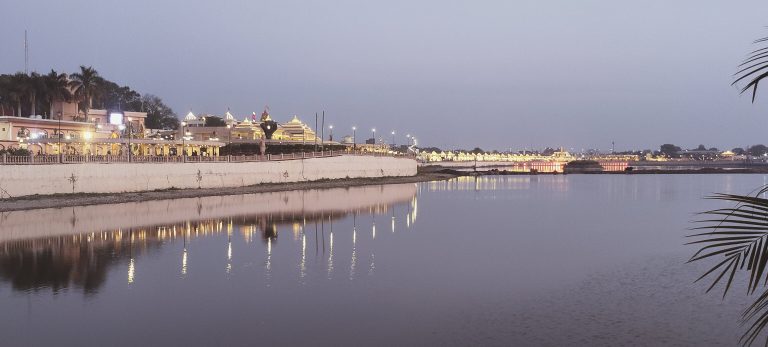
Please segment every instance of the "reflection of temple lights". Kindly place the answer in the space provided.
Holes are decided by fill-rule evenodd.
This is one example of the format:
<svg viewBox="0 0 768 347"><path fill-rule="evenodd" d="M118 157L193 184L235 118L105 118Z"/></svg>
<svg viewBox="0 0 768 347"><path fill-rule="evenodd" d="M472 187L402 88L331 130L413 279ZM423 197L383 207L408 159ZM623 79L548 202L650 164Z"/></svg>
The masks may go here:
<svg viewBox="0 0 768 347"><path fill-rule="evenodd" d="M187 257L188 259L187 249L185 248L184 247L182 259L182 264L181 273L182 275L186 275L187 273Z"/></svg>
<svg viewBox="0 0 768 347"><path fill-rule="evenodd" d="M333 249L334 243L333 232L331 232L329 238L329 248L328 269L328 280L329 278L330 280L333 269Z"/></svg>
<svg viewBox="0 0 768 347"><path fill-rule="evenodd" d="M232 246L231 241L228 242L227 257L227 262L226 273L230 273L232 268L231 259L232 261Z"/></svg>
<svg viewBox="0 0 768 347"><path fill-rule="evenodd" d="M350 266L350 280L353 280L354 278L356 266L356 233L357 232L353 231L353 245L351 261Z"/></svg>
<svg viewBox="0 0 768 347"><path fill-rule="evenodd" d="M298 240L300 234L303 229L301 224L297 222L293 223L292 231L293 231L294 240Z"/></svg>
<svg viewBox="0 0 768 347"><path fill-rule="evenodd" d="M371 260L369 270L369 275L373 275L373 273L375 269L375 256L372 252L371 256Z"/></svg>
<svg viewBox="0 0 768 347"><path fill-rule="evenodd" d="M134 282L135 270L134 260L132 257L129 262L128 273L128 284L132 284Z"/></svg>
<svg viewBox="0 0 768 347"><path fill-rule="evenodd" d="M267 257L265 263L266 276L269 279L271 267L271 239L267 239Z"/></svg>
<svg viewBox="0 0 768 347"><path fill-rule="evenodd" d="M300 278L304 278L306 275L306 236L304 233L302 236L302 243L301 258L300 267L299 265L300 271Z"/></svg>

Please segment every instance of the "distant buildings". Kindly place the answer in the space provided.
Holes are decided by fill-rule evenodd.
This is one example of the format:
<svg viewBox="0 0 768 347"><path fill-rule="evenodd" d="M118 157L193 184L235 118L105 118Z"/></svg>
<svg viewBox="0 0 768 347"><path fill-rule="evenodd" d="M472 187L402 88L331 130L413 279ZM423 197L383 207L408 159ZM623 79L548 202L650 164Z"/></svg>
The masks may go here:
<svg viewBox="0 0 768 347"><path fill-rule="evenodd" d="M186 115L178 132L179 137L185 136L189 139L198 140L208 140L215 139L235 143L258 142L265 134L261 126L262 120L272 120L266 109L258 120L255 113L249 118L245 117L242 121L238 121L228 110L223 117L216 117L223 119L225 125L213 126L206 126L206 117L213 117L209 115L196 116L191 111ZM283 123L278 123L278 127L272 136L272 141L285 141L299 143L313 143L320 140L313 129L294 115L291 120Z"/></svg>
<svg viewBox="0 0 768 347"><path fill-rule="evenodd" d="M90 109L86 116L74 102L57 101L52 104L52 119L44 119L38 116L27 117L0 117L0 150L16 148L26 149L34 154L51 155L65 154L70 155L125 155L129 150L134 155L183 155L185 149L188 155L218 155L218 149L224 143L213 141L194 141L186 142L178 139L151 138L152 131L145 128L146 113L114 110Z"/></svg>

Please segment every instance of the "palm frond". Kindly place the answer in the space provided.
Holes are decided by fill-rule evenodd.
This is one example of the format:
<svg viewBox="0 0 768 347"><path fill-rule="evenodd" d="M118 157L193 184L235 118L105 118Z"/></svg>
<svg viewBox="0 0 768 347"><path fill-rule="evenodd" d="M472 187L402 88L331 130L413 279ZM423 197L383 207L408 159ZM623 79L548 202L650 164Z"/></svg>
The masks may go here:
<svg viewBox="0 0 768 347"><path fill-rule="evenodd" d="M740 65L738 65L739 69L734 75L735 79L732 83L732 85L736 85L743 81L747 81L746 85L740 88L740 93L751 91L752 97L752 102L754 103L759 84L764 78L768 77L768 72L762 71L768 68L768 47L762 47L751 51ZM754 41L753 44L765 45L768 41L768 36ZM743 66L750 64L752 64L746 67Z"/></svg>
<svg viewBox="0 0 768 347"><path fill-rule="evenodd" d="M715 194L706 198L734 203L734 207L709 210L698 214L700 218L694 222L700 224L690 229L702 231L688 236L693 240L686 244L699 246L698 250L691 257L689 262L704 260L714 260L715 264L697 279L697 282L705 278L715 276L706 291L709 292L719 284L723 284L723 298L729 292L737 272L744 271L749 278L747 289L748 294L753 294L758 288L768 283L768 199L759 197L768 191L768 185L752 195L722 194ZM768 289L742 314L742 325L750 324L740 341L744 346L753 344L768 324Z"/></svg>

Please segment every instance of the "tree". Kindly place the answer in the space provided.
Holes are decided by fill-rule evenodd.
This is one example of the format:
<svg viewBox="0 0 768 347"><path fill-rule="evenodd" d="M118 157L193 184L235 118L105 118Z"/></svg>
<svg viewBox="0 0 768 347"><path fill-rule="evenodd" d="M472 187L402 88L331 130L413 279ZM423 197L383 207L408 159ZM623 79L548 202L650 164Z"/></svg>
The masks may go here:
<svg viewBox="0 0 768 347"><path fill-rule="evenodd" d="M141 110L142 104L141 95L137 92L126 86L121 86L115 83L102 78L99 83L98 94L94 98L94 105L100 108L107 109Z"/></svg>
<svg viewBox="0 0 768 347"><path fill-rule="evenodd" d="M38 101L37 96L45 93L45 85L43 77L36 72L32 72L26 80L26 91L28 96L28 100L30 107L30 115L37 115L37 105Z"/></svg>
<svg viewBox="0 0 768 347"><path fill-rule="evenodd" d="M745 272L748 279L748 294L754 294L759 287L765 287L768 282L768 239L768 200L764 196L768 191L767 185L753 195L717 194L709 198L735 204L730 208L722 208L703 212L700 226L694 229L701 230L701 233L690 235L694 240L688 244L695 244L701 247L688 261L712 260L715 264L698 279L700 280L710 275L715 277L707 291L712 290L719 282L724 284L723 297L728 293L737 272ZM732 86L744 81L748 81L739 93L751 92L754 104L759 83L768 76L768 46L753 50L739 66ZM750 345L755 342L768 324L768 290L764 289L755 302L742 313L741 321L747 329L739 341L744 345ZM747 150L750 155L764 155L767 149L765 145L754 145ZM768 37L754 41L758 44L764 44L768 41ZM768 345L768 337L764 343Z"/></svg>
<svg viewBox="0 0 768 347"><path fill-rule="evenodd" d="M664 144L660 146L660 153L665 155L669 157L678 157L681 150L681 148L672 144Z"/></svg>
<svg viewBox="0 0 768 347"><path fill-rule="evenodd" d="M49 73L43 76L45 89L45 99L48 104L48 118L51 119L53 110L53 103L56 101L69 101L73 98L69 88L69 81L67 75L64 73L58 73L52 69Z"/></svg>
<svg viewBox="0 0 768 347"><path fill-rule="evenodd" d="M743 148L737 147L738 148L733 148L731 151L736 155L742 155L746 154L746 152Z"/></svg>
<svg viewBox="0 0 768 347"><path fill-rule="evenodd" d="M12 102L16 105L16 117L22 117L22 102L27 94L27 89L29 86L28 80L29 76L24 73L18 72L10 77L9 84L10 85L9 92L9 97Z"/></svg>
<svg viewBox="0 0 768 347"><path fill-rule="evenodd" d="M702 151L706 150L706 148L703 144L701 144L695 149L698 150Z"/></svg>
<svg viewBox="0 0 768 347"><path fill-rule="evenodd" d="M88 115L93 103L93 97L97 95L99 86L102 80L97 71L91 67L86 67L82 65L80 67L80 72L74 73L71 76L71 87L73 87L73 93L77 99L82 105L82 109L84 113L85 121L89 121Z"/></svg>
<svg viewBox="0 0 768 347"><path fill-rule="evenodd" d="M762 156L768 153L768 149L765 145L760 144L749 147L748 152L749 155L756 156Z"/></svg>
<svg viewBox="0 0 768 347"><path fill-rule="evenodd" d="M0 115L5 116L6 108L11 109L13 108L13 102L11 98L10 90L12 86L10 82L11 77L8 75L2 74L4 75L0 75Z"/></svg>
<svg viewBox="0 0 768 347"><path fill-rule="evenodd" d="M178 129L180 123L178 118L171 108L164 104L160 97L150 94L145 94L141 99L142 106L141 110L147 113L147 117L145 120L146 127L152 129Z"/></svg>
<svg viewBox="0 0 768 347"><path fill-rule="evenodd" d="M752 51L738 67L739 70L734 74L736 78L731 85L736 85L743 81L747 81L746 85L742 87L740 93L751 91L752 97L752 104L755 101L758 85L764 78L768 77L768 71L764 71L768 68L768 46L765 46ZM768 37L764 37L753 42L755 44L764 44L768 41Z"/></svg>

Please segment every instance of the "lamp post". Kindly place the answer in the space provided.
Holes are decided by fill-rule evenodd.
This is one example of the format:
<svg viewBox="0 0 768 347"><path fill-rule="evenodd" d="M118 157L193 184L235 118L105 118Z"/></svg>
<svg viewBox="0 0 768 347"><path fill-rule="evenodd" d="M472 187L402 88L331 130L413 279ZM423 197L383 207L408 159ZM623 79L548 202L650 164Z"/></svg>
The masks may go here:
<svg viewBox="0 0 768 347"><path fill-rule="evenodd" d="M231 147L231 130L232 126L231 124L227 124L226 126L228 130L228 155L231 155L232 148Z"/></svg>
<svg viewBox="0 0 768 347"><path fill-rule="evenodd" d="M395 145L395 133L394 129L391 133L392 137L392 145L394 151Z"/></svg>
<svg viewBox="0 0 768 347"><path fill-rule="evenodd" d="M59 161L59 163L63 163L63 153L61 146L62 146L61 141L61 135L62 137L61 130L61 124L62 112L59 111L57 114L58 118L58 129L57 134Z"/></svg>
<svg viewBox="0 0 768 347"><path fill-rule="evenodd" d="M352 127L353 133L353 152L356 148L356 126L354 126Z"/></svg>
<svg viewBox="0 0 768 347"><path fill-rule="evenodd" d="M333 125L329 125L330 134L329 137L329 141L333 142Z"/></svg>
<svg viewBox="0 0 768 347"><path fill-rule="evenodd" d="M184 121L181 122L182 130L182 134L181 132L182 138L182 157L185 157L186 155L185 145L186 137L186 127L187 123Z"/></svg>

